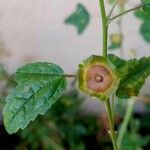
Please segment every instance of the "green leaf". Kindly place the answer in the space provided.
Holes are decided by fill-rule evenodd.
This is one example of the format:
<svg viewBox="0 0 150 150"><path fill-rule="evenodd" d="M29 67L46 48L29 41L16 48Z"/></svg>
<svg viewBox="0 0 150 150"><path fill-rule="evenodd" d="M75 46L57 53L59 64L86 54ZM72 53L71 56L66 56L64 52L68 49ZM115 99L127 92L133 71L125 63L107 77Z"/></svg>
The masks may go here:
<svg viewBox="0 0 150 150"><path fill-rule="evenodd" d="M132 59L127 61L120 58L112 54L111 54L108 56L110 61L114 64L120 73L121 75L121 79L118 90L117 89L116 95L120 98L130 98L132 96L138 96L140 90L145 82L145 80L150 74L150 57L144 57L138 60L136 59Z"/></svg>
<svg viewBox="0 0 150 150"><path fill-rule="evenodd" d="M140 32L143 36L144 40L150 43L150 20L148 20L144 22L141 27Z"/></svg>
<svg viewBox="0 0 150 150"><path fill-rule="evenodd" d="M81 4L77 4L77 6L76 11L69 16L65 21L66 24L71 24L75 26L76 27L77 27L78 34L80 34L84 31L88 24L90 20L90 16L86 8Z"/></svg>
<svg viewBox="0 0 150 150"><path fill-rule="evenodd" d="M29 122L34 120L39 114L43 115L57 100L62 94L64 90L66 87L66 80L65 75L62 69L58 66L54 64L50 63L42 63L38 63L28 64L20 68L16 73L16 80L19 85L16 88L7 98L6 100L6 104L3 111L4 117L4 124L8 133L11 134L17 132L20 128L23 129L29 124Z"/></svg>
<svg viewBox="0 0 150 150"><path fill-rule="evenodd" d="M137 17L141 19L142 19L143 22L140 28L140 32L143 37L143 38L146 42L150 43L150 15L146 13L143 11L138 11L135 13L136 17Z"/></svg>
<svg viewBox="0 0 150 150"><path fill-rule="evenodd" d="M143 0L143 8L142 8L144 12L148 13L150 16L150 0Z"/></svg>
<svg viewBox="0 0 150 150"><path fill-rule="evenodd" d="M149 19L150 19L150 15L149 15L143 11L139 10L138 11L134 11L136 12L134 13L136 17L140 18L141 20L145 21Z"/></svg>

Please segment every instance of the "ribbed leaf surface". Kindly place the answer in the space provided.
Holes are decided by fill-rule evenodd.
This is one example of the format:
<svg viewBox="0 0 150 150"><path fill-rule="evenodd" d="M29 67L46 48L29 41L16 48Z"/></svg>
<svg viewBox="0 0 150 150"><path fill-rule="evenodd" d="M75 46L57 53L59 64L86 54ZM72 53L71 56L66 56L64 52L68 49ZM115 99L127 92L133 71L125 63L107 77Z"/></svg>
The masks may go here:
<svg viewBox="0 0 150 150"><path fill-rule="evenodd" d="M7 101L3 111L4 117L4 123L7 131L11 134L17 132L19 128L24 129L29 123L29 122L34 120L39 114L43 115L57 100L62 94L64 90L66 87L66 79L63 70L58 66L54 64L48 63L33 63L35 64L30 64L26 65L19 69L18 70L16 74L16 80L19 84L13 92L7 97Z"/></svg>
<svg viewBox="0 0 150 150"><path fill-rule="evenodd" d="M120 73L121 75L121 80L119 86L119 87L116 93L119 98L128 98L132 96L138 96L140 90L145 82L145 80L150 74L150 57L144 57L138 60L136 59L132 59L127 61L120 58L112 54L111 54L108 56L110 60L116 67Z"/></svg>

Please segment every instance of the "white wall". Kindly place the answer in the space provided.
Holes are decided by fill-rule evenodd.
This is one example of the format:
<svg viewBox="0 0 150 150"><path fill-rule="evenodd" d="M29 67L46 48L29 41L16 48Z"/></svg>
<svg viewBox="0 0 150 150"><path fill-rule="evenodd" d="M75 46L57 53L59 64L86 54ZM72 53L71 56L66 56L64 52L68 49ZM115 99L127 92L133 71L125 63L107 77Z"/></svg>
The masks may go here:
<svg viewBox="0 0 150 150"><path fill-rule="evenodd" d="M100 17L99 13L98 0L71 0L73 1L65 0L0 0L0 35L2 40L5 44L7 48L11 53L10 57L3 58L1 61L5 63L10 72L13 72L26 61L30 59L36 60L40 61L40 60L53 62L62 66L66 73L75 73L78 65L81 61L87 57L92 54L101 54L101 28ZM135 18L132 13L131 13L123 18L123 26L124 30L125 42L123 46L126 53L126 57L130 57L129 49L136 49L138 57L146 55L150 55L150 45L149 45L143 41L141 36L139 36L138 32L141 21ZM68 26L63 23L64 19L75 9L77 2L81 2L86 6L89 11L91 15L91 21L87 29L82 35L78 36L76 31L73 26ZM127 7L130 8L137 4L141 0L129 0ZM110 32L114 32L118 30L116 23L112 23L112 25L110 28ZM145 91L147 89L148 83L145 87Z"/></svg>
<svg viewBox="0 0 150 150"><path fill-rule="evenodd" d="M66 72L70 73L74 73L77 68L77 64L81 62L83 59L92 54L101 54L101 26L99 17L99 13L98 0L75 0L77 1L59 0L0 0L0 33L1 37L8 49L12 54L10 58L5 60L6 63L10 71L15 71L16 67L21 65L25 59L31 59L31 58L39 60L46 60L54 62L60 64L64 68ZM149 55L150 53L150 46L143 42L141 36L138 35L138 29L141 21L133 17L132 13L131 13L124 17L123 25L125 37L124 49L126 52L126 56L128 56L128 50L133 49L137 49L138 53L138 56ZM63 22L66 17L75 9L77 2L83 3L88 9L91 15L91 21L88 27L84 33L80 36L78 36L76 31L73 26L66 26ZM110 28L110 32L117 31L117 26L114 22ZM129 7L133 7L138 0L130 0L128 6Z"/></svg>

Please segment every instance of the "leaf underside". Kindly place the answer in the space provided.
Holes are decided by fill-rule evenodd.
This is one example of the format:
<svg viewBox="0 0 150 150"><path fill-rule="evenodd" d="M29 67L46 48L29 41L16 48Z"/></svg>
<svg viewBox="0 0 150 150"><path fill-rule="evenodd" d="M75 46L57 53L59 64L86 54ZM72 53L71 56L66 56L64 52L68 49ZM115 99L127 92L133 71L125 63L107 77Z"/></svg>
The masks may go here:
<svg viewBox="0 0 150 150"><path fill-rule="evenodd" d="M8 96L6 100L6 104L3 111L4 117L4 122L6 129L10 135L11 134L17 132L20 128L23 129L29 124L29 122L34 120L39 114L42 115L53 105L62 94L64 90L66 87L66 78L65 78L63 70L58 66L54 64L48 63L33 63L35 64L30 64L26 65L19 69L18 70L16 74L16 78L15 78L18 84L18 85L14 91Z"/></svg>
<svg viewBox="0 0 150 150"><path fill-rule="evenodd" d="M120 73L121 75L121 79L118 90L117 89L116 95L120 98L130 98L132 96L138 96L140 90L145 82L145 80L150 74L150 57L144 57L138 60L136 59L132 59L127 61L127 60L120 59L120 58L112 54L111 54L108 56L110 60L116 67Z"/></svg>

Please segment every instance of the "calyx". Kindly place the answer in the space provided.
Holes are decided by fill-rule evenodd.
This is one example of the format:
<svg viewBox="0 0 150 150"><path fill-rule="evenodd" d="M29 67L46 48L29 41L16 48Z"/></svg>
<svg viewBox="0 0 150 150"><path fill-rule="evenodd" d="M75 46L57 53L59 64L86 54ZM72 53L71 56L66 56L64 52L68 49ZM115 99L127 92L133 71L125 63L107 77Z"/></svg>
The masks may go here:
<svg viewBox="0 0 150 150"><path fill-rule="evenodd" d="M87 94L98 98L102 100L106 100L114 93L115 93L119 85L120 78L119 74L116 69L111 62L107 59L103 57L93 55L83 61L83 63L79 65L78 76L78 83L79 89L83 92Z"/></svg>

